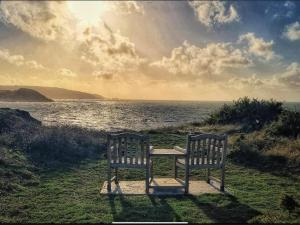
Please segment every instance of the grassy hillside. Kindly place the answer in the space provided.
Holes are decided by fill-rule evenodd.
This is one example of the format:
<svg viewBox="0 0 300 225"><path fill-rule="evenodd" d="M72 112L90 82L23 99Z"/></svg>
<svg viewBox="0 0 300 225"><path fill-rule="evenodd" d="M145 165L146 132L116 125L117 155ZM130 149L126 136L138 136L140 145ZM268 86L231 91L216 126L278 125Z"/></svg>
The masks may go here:
<svg viewBox="0 0 300 225"><path fill-rule="evenodd" d="M104 97L100 95L83 92L61 88L53 87L31 86L1 86L0 84L0 90L15 90L21 88L25 88L34 90L52 99L101 99L99 100L105 99Z"/></svg>
<svg viewBox="0 0 300 225"><path fill-rule="evenodd" d="M229 134L229 152L226 170L226 184L229 194L207 194L195 197L191 196L163 196L159 197L149 196L104 196L99 194L99 190L106 178L105 133L73 127L43 127L33 119L28 119L28 114L6 109L6 115L11 114L11 123L5 123L7 127L0 132L0 173L4 178L1 184L0 222L104 222L121 221L186 221L196 223L206 223L217 222L230 223L234 222L295 223L300 222L300 208L299 155L300 143L298 134L290 136L288 130L298 126L294 119L299 117L295 114L287 115L284 109L263 126L252 129L245 129L245 122L223 123L194 123L183 126L145 131L150 137L151 143L157 147L172 147L176 145L184 146L187 134L191 132L204 132L225 133ZM155 162L154 173L158 176L172 176L172 159L157 158ZM143 179L145 175L140 171L125 170L120 173L122 179L134 180ZM193 171L190 179L205 179L205 171ZM218 176L220 171L212 171L214 176ZM287 121L293 121L290 125Z"/></svg>
<svg viewBox="0 0 300 225"><path fill-rule="evenodd" d="M40 93L34 90L25 88L19 88L21 89L13 90L0 90L0 101L4 101L15 102L13 101L22 102L50 102L54 101L46 97Z"/></svg>

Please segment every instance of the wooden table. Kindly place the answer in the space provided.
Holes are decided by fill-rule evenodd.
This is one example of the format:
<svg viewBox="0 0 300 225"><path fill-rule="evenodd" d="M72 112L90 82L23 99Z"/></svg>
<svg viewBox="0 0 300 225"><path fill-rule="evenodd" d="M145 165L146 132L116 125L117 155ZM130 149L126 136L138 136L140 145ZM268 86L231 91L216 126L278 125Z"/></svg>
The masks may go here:
<svg viewBox="0 0 300 225"><path fill-rule="evenodd" d="M183 181L179 179L169 178L165 179L168 181L166 182L160 182L160 180L157 180L153 178L153 168L151 168L151 172L150 173L151 175L150 188L167 188L165 189L172 188L184 188L185 186ZM180 151L173 149L153 149L150 153L150 161L152 157L174 157L174 166L175 168L176 158L177 157L184 157L186 154Z"/></svg>
<svg viewBox="0 0 300 225"><path fill-rule="evenodd" d="M153 156L185 156L185 153L182 152L174 149L153 149L150 153L150 157Z"/></svg>

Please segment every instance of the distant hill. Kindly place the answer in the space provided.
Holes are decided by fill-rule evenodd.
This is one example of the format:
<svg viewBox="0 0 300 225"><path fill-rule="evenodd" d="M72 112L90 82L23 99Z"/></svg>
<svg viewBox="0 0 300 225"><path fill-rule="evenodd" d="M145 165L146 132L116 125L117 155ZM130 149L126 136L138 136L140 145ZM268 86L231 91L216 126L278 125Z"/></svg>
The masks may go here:
<svg viewBox="0 0 300 225"><path fill-rule="evenodd" d="M54 101L48 98L36 91L31 89L23 88L19 88L21 89L13 90L0 90L0 101L9 101L16 102L14 101L29 102L50 102Z"/></svg>
<svg viewBox="0 0 300 225"><path fill-rule="evenodd" d="M26 88L34 90L44 95L48 98L55 99L96 99L103 100L106 98L100 95L94 94L93 94L77 91L60 88L54 87L31 86L1 86L0 84L0 90L15 90L21 88Z"/></svg>

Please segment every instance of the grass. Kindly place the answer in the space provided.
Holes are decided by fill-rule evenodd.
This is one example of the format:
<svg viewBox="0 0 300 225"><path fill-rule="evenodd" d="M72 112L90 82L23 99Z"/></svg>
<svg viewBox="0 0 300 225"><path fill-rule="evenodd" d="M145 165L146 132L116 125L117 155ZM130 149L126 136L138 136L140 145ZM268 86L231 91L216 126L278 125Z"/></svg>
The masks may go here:
<svg viewBox="0 0 300 225"><path fill-rule="evenodd" d="M99 190L105 180L106 162L103 155L99 154L93 159L89 158L70 167L53 168L40 170L40 181L39 185L28 187L6 196L1 197L0 208L0 222L7 222L82 222L101 222L108 223L114 221L186 221L196 223L225 222L262 222L299 222L299 214L295 213L290 215L280 208L280 199L283 194L293 195L296 199L300 200L300 185L299 180L294 180L287 177L278 176L265 172L232 163L228 164L226 171L226 186L233 195L213 194L207 194L195 197L188 196L176 197L120 196L111 197L100 195ZM181 145L185 144L185 135L158 133L150 135L151 142L158 147L170 147L176 144ZM155 175L160 176L171 176L172 171L167 161L161 160L155 164ZM134 180L143 178L143 174L138 171L130 171L126 170L121 172L121 178ZM197 171L192 174L192 179L204 178L204 171Z"/></svg>

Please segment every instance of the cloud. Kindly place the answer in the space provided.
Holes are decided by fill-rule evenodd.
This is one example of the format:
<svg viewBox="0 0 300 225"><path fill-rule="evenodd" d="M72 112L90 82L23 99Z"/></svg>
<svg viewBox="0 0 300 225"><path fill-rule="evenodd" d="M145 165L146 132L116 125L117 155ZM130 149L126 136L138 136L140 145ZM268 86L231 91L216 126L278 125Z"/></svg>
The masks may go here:
<svg viewBox="0 0 300 225"><path fill-rule="evenodd" d="M246 41L248 45L248 49L249 53L253 54L253 55L261 57L266 60L270 60L275 58L279 56L275 54L273 50L273 46L274 44L273 40L269 41L269 42L264 40L264 39L256 37L254 33L247 33L240 36L238 42Z"/></svg>
<svg viewBox="0 0 300 225"><path fill-rule="evenodd" d="M249 88L254 89L261 88L261 86L266 84L266 81L262 79L258 78L256 74L251 75L253 76L247 77L234 77L228 80L227 86L235 88L239 90L241 90Z"/></svg>
<svg viewBox="0 0 300 225"><path fill-rule="evenodd" d="M194 9L195 14L200 22L206 26L208 27L212 27L215 25L222 24L226 24L239 21L240 19L238 13L233 5L229 5L229 7L228 8L226 2L216 1L189 1L189 5Z"/></svg>
<svg viewBox="0 0 300 225"><path fill-rule="evenodd" d="M287 25L286 25L283 33L283 37L287 38L288 40L293 41L300 40L300 23L297 21L291 24Z"/></svg>
<svg viewBox="0 0 300 225"><path fill-rule="evenodd" d="M284 4L285 7L289 9L294 9L296 6L294 2L290 1L286 1Z"/></svg>
<svg viewBox="0 0 300 225"><path fill-rule="evenodd" d="M276 78L277 79L279 83L283 83L284 84L288 87L296 87L300 88L300 64L296 62L292 62L281 75L277 75Z"/></svg>
<svg viewBox="0 0 300 225"><path fill-rule="evenodd" d="M0 49L0 60L2 60L8 63L18 67L23 66L32 69L44 69L46 68L42 65L33 60L25 60L25 59L23 55L14 55L9 52L9 50L5 49Z"/></svg>
<svg viewBox="0 0 300 225"><path fill-rule="evenodd" d="M203 48L192 45L186 41L185 41L182 46L173 49L169 58L163 56L162 60L152 63L151 65L158 68L165 69L169 72L177 75L181 77L181 79L197 79L206 80L225 79L221 76L227 69L247 67L251 65L251 61L245 56L242 51L238 49L233 47L232 43L211 43L204 47Z"/></svg>
<svg viewBox="0 0 300 225"><path fill-rule="evenodd" d="M114 9L121 13L126 15L134 13L143 14L145 13L144 8L142 4L137 2L138 1L115 1L117 2L113 2L113 9Z"/></svg>
<svg viewBox="0 0 300 225"><path fill-rule="evenodd" d="M23 31L36 38L48 41L58 39L68 39L68 36L71 32L71 28L70 15L66 9L65 2L55 1L2 1L0 5L0 21L8 25L11 25Z"/></svg>
<svg viewBox="0 0 300 225"><path fill-rule="evenodd" d="M95 79L99 79L110 80L113 78L114 74L110 73L106 73L102 71L95 71L91 74L95 77L97 78Z"/></svg>
<svg viewBox="0 0 300 225"><path fill-rule="evenodd" d="M136 51L134 43L130 42L128 38L123 36L118 32L113 32L107 24L104 23L97 28L89 27L83 32L83 36L80 43L79 50L82 60L90 64L94 67L95 71L100 71L104 74L110 74L121 73L125 71L131 71L136 70L139 65L144 61L139 56Z"/></svg>
<svg viewBox="0 0 300 225"><path fill-rule="evenodd" d="M59 70L58 73L62 76L67 77L71 77L69 78L73 77L77 77L77 74L72 71L71 70L66 68L63 68Z"/></svg>

